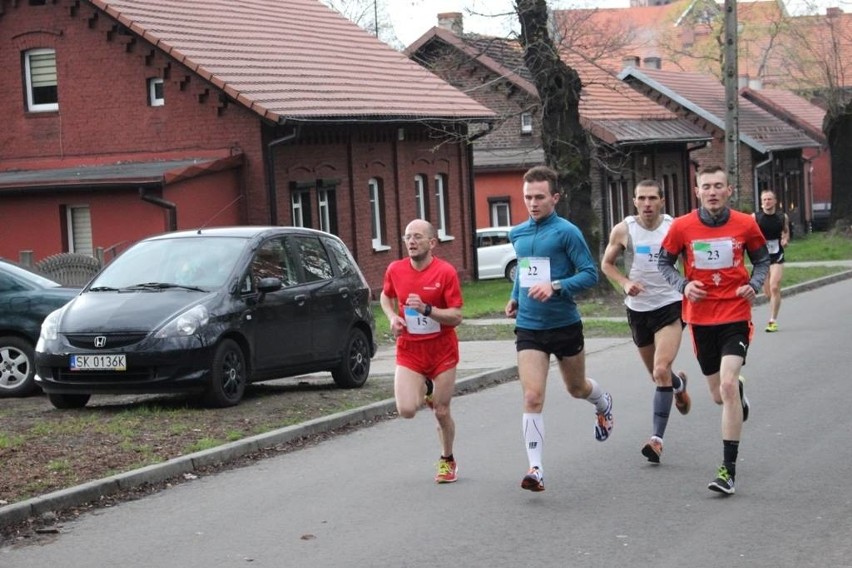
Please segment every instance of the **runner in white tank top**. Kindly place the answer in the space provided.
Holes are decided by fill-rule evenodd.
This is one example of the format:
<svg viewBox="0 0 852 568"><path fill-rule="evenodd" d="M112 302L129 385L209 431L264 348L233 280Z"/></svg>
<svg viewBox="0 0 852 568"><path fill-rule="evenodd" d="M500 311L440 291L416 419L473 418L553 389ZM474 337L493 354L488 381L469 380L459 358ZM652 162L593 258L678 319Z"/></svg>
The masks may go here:
<svg viewBox="0 0 852 568"><path fill-rule="evenodd" d="M652 436L640 452L652 463L659 463L663 447L663 436L667 426L673 401L680 414L688 414L692 402L686 391L687 376L682 371L675 375L672 371L672 364L680 347L683 325L681 317L682 295L672 288L656 268L662 242L673 220L671 216L663 213L664 199L660 185L654 180L645 180L636 185L633 199L638 215L628 217L613 228L601 265L602 270L607 277L620 286L626 297L627 314L633 337L641 358L656 385L653 401ZM625 275L617 268L616 261L620 253L624 255Z"/></svg>

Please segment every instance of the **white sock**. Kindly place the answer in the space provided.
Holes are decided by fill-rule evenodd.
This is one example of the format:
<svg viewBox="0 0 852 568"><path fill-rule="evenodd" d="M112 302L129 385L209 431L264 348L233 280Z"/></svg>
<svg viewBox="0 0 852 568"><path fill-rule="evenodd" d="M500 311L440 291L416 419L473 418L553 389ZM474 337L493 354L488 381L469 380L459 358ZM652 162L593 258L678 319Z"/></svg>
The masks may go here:
<svg viewBox="0 0 852 568"><path fill-rule="evenodd" d="M544 428L543 415L540 413L524 413L522 419L522 424L523 432L530 468L537 467L542 471Z"/></svg>
<svg viewBox="0 0 852 568"><path fill-rule="evenodd" d="M607 403L603 395L605 394L603 390L597 382L593 379L587 379L592 386L591 392L587 398L587 400L595 406L598 412L605 412L607 407Z"/></svg>

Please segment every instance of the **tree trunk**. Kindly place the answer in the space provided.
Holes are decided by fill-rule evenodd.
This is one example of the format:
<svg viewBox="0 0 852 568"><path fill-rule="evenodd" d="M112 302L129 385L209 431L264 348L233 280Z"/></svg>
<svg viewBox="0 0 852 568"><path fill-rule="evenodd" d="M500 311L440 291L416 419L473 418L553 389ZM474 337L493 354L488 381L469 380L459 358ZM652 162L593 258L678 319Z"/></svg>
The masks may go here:
<svg viewBox="0 0 852 568"><path fill-rule="evenodd" d="M849 158L852 154L852 100L849 100L838 115L831 116L827 115L824 128L830 149L832 185L831 214L832 228L840 220L845 220L847 224L852 221L852 159Z"/></svg>
<svg viewBox="0 0 852 568"><path fill-rule="evenodd" d="M579 74L561 59L549 32L546 0L515 0L515 7L521 26L520 42L524 50L525 65L532 75L541 103L542 142L546 164L557 172L559 189L562 196L557 206L557 213L573 222L583 233L594 257L599 258L601 254L602 238L600 221L592 206L591 161L591 146L586 133L580 122L579 106L582 84ZM612 290L606 278L600 273L598 292L606 293Z"/></svg>

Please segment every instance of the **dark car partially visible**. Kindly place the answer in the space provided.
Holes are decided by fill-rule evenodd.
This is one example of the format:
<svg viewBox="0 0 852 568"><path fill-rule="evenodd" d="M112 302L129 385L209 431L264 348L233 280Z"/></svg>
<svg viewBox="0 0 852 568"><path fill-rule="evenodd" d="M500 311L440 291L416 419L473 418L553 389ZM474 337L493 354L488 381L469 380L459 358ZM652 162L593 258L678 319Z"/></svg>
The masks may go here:
<svg viewBox="0 0 852 568"><path fill-rule="evenodd" d="M187 393L199 395L209 406L225 407L239 404L248 383L319 371L330 371L336 384L344 388L362 387L368 377L371 359L375 352L375 325L370 305L370 289L345 244L333 234L293 227L246 227L208 228L170 233L142 240L105 267L71 303L46 318L36 350L37 381L56 408L84 407L92 394Z"/></svg>
<svg viewBox="0 0 852 568"><path fill-rule="evenodd" d="M34 378L34 348L39 336L41 325L46 316L66 303L79 293L80 289L65 287L54 281L6 260L0 259L0 397L22 397L31 394L37 390Z"/></svg>

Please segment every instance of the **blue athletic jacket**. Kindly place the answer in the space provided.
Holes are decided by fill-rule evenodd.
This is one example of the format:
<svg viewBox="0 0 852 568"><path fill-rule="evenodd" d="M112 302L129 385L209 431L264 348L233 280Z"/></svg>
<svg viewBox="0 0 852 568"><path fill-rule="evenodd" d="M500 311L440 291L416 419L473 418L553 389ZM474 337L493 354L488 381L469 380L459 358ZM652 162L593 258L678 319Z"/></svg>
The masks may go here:
<svg viewBox="0 0 852 568"><path fill-rule="evenodd" d="M563 288L546 302L541 302L528 297L527 290L520 287L520 265L517 271L511 298L518 302L517 328L533 330L544 330L568 326L581 320L573 295L595 285L598 280L598 271L587 244L581 232L575 225L555 213L537 222L531 218L511 230L510 238L519 261L524 257L550 257L551 279L560 281Z"/></svg>

